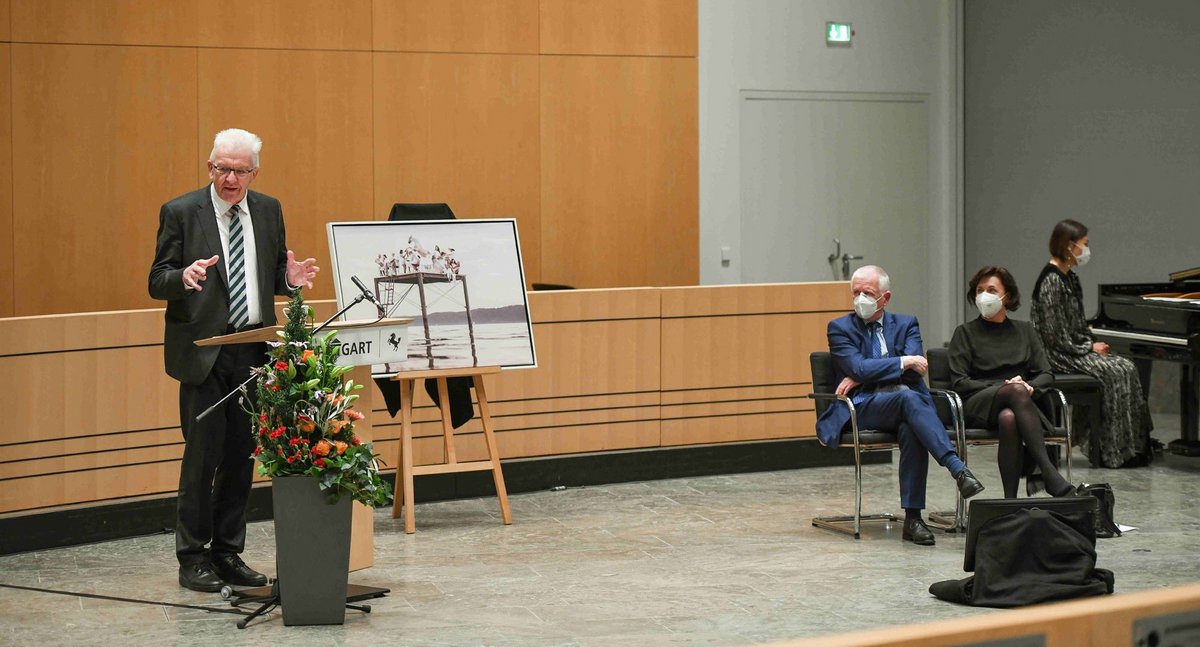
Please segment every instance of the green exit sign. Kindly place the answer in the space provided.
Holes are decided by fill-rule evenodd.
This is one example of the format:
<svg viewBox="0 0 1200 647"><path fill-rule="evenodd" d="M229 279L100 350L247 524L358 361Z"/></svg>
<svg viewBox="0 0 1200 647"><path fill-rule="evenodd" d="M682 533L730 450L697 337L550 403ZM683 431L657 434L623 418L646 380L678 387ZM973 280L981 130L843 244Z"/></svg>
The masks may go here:
<svg viewBox="0 0 1200 647"><path fill-rule="evenodd" d="M825 39L827 46L836 46L849 47L854 33L851 23L827 22L825 28Z"/></svg>

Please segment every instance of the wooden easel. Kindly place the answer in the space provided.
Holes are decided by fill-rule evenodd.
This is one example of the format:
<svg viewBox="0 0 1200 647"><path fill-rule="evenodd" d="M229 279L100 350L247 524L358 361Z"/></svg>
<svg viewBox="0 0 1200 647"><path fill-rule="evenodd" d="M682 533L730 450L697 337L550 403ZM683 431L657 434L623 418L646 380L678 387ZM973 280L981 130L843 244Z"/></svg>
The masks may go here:
<svg viewBox="0 0 1200 647"><path fill-rule="evenodd" d="M504 524L510 525L512 520L484 384L483 376L501 372L500 366L421 370L402 372L391 378L400 382L402 431L399 446L399 473L393 507L393 518L399 517L402 505L405 517L405 533L415 533L413 479L415 475L454 473L491 470ZM447 377L472 377L489 459L484 461L457 462L447 385ZM412 409L416 382L422 379L436 379L440 412L444 436L445 463L414 467L412 445Z"/></svg>

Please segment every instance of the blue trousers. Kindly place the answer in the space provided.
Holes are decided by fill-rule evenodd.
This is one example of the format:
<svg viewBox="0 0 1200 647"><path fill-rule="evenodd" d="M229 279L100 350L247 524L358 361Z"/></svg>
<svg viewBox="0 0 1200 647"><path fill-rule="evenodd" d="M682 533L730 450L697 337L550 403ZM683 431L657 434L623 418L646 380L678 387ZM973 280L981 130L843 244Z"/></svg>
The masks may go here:
<svg viewBox="0 0 1200 647"><path fill-rule="evenodd" d="M931 395L913 390L903 390L892 392L869 393L854 399L859 428L897 433L900 454L899 465L899 484L902 508L925 509L929 455L939 463L953 469L961 464L945 430L945 426L938 417ZM951 461L956 465L946 465Z"/></svg>

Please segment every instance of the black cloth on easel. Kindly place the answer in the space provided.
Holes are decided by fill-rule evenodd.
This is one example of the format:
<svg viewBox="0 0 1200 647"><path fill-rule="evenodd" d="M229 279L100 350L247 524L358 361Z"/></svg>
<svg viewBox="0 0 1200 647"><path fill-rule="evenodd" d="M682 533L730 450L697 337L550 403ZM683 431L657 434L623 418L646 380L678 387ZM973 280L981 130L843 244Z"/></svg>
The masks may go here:
<svg viewBox="0 0 1200 647"><path fill-rule="evenodd" d="M472 377L452 377L447 379L447 387L452 427L458 428L470 421L474 414L471 391ZM448 220L455 219L455 215L446 203L395 203L389 214L388 221L425 220ZM393 418L400 412L401 404L399 381L376 377L375 381L383 397L389 413ZM441 405L437 392L436 380L426 379L425 390L435 405Z"/></svg>

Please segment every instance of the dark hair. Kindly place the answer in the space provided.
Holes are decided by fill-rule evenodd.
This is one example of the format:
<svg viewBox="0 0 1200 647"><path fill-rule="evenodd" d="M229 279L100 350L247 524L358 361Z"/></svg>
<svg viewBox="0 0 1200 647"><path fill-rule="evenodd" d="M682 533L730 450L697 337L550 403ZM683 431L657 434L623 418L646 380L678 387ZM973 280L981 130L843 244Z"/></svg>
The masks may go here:
<svg viewBox="0 0 1200 647"><path fill-rule="evenodd" d="M1064 219L1056 224L1052 233L1049 243L1049 250L1052 257L1064 261L1071 260L1073 256L1070 251L1071 244L1077 242L1089 234L1086 226L1072 219Z"/></svg>
<svg viewBox="0 0 1200 647"><path fill-rule="evenodd" d="M969 282L969 288L967 296L969 302L974 303L978 285L986 279L994 276L1000 279L1005 291L1004 306L1008 311L1016 311L1020 305L1020 296L1019 289L1015 280L1011 274L1006 268L998 266L985 266L975 273Z"/></svg>

